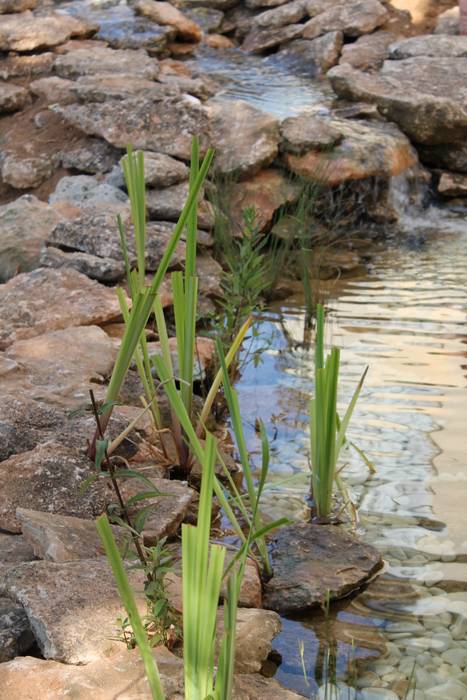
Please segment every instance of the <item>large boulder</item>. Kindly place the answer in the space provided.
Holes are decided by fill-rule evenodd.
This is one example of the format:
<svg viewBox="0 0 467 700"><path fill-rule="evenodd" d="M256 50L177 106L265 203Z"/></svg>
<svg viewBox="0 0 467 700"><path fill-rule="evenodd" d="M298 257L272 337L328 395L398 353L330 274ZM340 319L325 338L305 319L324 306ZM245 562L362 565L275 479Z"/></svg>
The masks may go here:
<svg viewBox="0 0 467 700"><path fill-rule="evenodd" d="M306 179L329 186L336 186L348 181L377 177L387 179L403 173L418 162L417 153L408 140L395 125L379 122L333 118L329 120L323 119L324 123L342 135L340 139L331 149L314 148L301 155L286 152L284 159L289 169Z"/></svg>
<svg viewBox="0 0 467 700"><path fill-rule="evenodd" d="M285 613L302 611L324 603L329 598L334 599L343 597L356 590L382 567L382 561L377 550L334 525L313 525L306 522L283 527L274 538L272 544L272 563L274 574L271 580L265 584L263 602L265 607Z"/></svg>
<svg viewBox="0 0 467 700"><path fill-rule="evenodd" d="M0 350L17 340L29 338L44 333L73 326L99 324L118 319L121 314L117 297L114 291L88 279L83 275L72 270L56 270L39 269L18 275L0 287Z"/></svg>
<svg viewBox="0 0 467 700"><path fill-rule="evenodd" d="M439 144L461 142L467 137L467 94L465 87L467 80L467 58L437 58L419 56L402 60L385 61L380 73L374 74L360 72L347 65L336 66L329 71L328 76L335 91L339 96L351 100L364 101L376 104L380 112L389 119L397 123L400 127L414 142L424 144Z"/></svg>
<svg viewBox="0 0 467 700"><path fill-rule="evenodd" d="M355 37L371 32L388 20L389 14L385 7L377 0L358 0L358 2L334 5L312 17L304 26L303 33L303 38L311 39L330 31L342 31L346 36Z"/></svg>
<svg viewBox="0 0 467 700"><path fill-rule="evenodd" d="M280 137L279 132L279 123L276 118L242 101L211 101L208 105L212 127L212 144L216 150L215 169L221 176L237 176L241 178L246 178L255 174L273 161L277 154Z"/></svg>
<svg viewBox="0 0 467 700"><path fill-rule="evenodd" d="M31 195L26 195L0 207L0 282L5 282L19 272L27 272L37 267L41 248L50 233L62 218L56 209Z"/></svg>
<svg viewBox="0 0 467 700"><path fill-rule="evenodd" d="M82 37L91 35L97 31L98 27L94 25L66 14L53 13L47 16L36 16L29 12L18 14L7 15L2 18L0 25L0 51L11 51L26 52L55 46L65 42L71 37Z"/></svg>
<svg viewBox="0 0 467 700"><path fill-rule="evenodd" d="M133 98L122 101L115 101L100 103L75 104L57 108L58 112L63 116L66 122L89 135L101 137L118 148L124 148L130 143L136 148L160 152L186 161L190 161L192 136L199 135L203 152L210 143L210 136L207 112L198 99L185 95L157 100L144 97Z"/></svg>

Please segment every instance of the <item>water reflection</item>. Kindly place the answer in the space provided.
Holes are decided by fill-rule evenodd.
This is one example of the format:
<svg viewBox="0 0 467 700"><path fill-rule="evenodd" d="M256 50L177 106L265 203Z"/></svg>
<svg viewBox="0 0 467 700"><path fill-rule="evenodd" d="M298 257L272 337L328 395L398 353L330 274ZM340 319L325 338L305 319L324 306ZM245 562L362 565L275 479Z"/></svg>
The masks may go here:
<svg viewBox="0 0 467 700"><path fill-rule="evenodd" d="M425 217L425 243L420 249L409 249L402 240L378 255L367 274L339 284L329 295L328 340L342 346L342 404L346 403L367 362L371 368L349 434L371 457L378 469L371 479L358 454L349 451L345 456L347 481L359 506L361 535L380 549L388 563L387 571L356 598L331 614L326 634L337 655L337 677L349 680L348 653L353 640L358 672L357 684L389 688L403 698L414 672L413 665L428 664L430 676L427 687L439 686L451 672L461 682L464 667L446 662L441 654L452 648L462 649L460 633L467 631L467 513L467 474L464 441L467 402L465 392L467 281L466 226L461 220L448 221L432 235ZM271 309L260 321L264 336L274 338L259 369L249 365L238 385L242 408L248 417L250 449L259 451L253 420L259 415L268 427L273 447L271 486L265 495L264 509L275 517L284 514L300 519L308 516L304 498L309 484L307 406L312 387L312 355L306 343L305 314L301 298L292 298L280 308ZM307 672L319 685L322 674L316 644L323 646L323 617L310 614L306 620L287 621L276 645L284 660L275 677L309 697L310 689L305 682L297 642L302 638L308 651ZM369 653L379 655L386 648L385 656L377 661L365 658Z"/></svg>

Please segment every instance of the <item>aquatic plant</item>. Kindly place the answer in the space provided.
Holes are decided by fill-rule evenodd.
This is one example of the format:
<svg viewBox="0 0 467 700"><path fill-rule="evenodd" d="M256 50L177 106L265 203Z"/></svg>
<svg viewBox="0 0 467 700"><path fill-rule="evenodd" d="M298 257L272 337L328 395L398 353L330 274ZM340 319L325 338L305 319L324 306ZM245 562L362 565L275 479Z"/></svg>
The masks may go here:
<svg viewBox="0 0 467 700"><path fill-rule="evenodd" d="M338 417L337 402L340 366L340 349L334 346L325 359L324 352L324 307L318 303L316 314L316 333L314 362L315 368L315 396L310 402L310 442L312 481L312 494L318 518L328 520L332 511L333 486L335 481L342 487L342 482L337 468L340 452L346 440L346 433L357 401L361 391L368 368L364 371L353 394L342 420Z"/></svg>

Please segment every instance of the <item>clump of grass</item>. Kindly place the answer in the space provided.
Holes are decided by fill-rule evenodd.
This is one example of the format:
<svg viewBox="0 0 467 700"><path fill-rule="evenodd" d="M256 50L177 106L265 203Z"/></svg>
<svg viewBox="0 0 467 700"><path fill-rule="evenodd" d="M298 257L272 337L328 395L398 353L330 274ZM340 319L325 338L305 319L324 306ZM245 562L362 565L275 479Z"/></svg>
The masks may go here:
<svg viewBox="0 0 467 700"><path fill-rule="evenodd" d="M312 481L312 495L318 519L326 521L331 517L334 481L345 491L337 466L341 450L346 441L346 433L364 382L368 367L364 370L342 419L339 418L337 407L340 364L340 349L334 346L325 359L324 348L324 307L318 303L316 316L315 367L315 396L310 402L310 438Z"/></svg>

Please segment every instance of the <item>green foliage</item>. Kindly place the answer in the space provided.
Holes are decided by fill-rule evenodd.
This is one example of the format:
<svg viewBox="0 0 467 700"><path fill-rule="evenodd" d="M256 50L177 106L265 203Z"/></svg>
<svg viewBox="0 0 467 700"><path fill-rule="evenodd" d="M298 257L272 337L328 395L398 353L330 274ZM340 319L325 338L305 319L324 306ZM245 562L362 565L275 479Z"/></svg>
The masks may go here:
<svg viewBox="0 0 467 700"><path fill-rule="evenodd" d="M339 481L337 465L341 450L346 440L345 436L368 369L364 372L356 388L342 420L338 417L337 400L340 365L340 350L334 346L328 356L324 358L324 307L318 303L316 321L315 362L315 395L310 404L310 427L312 486L312 494L319 519L327 519L331 516L334 480Z"/></svg>

